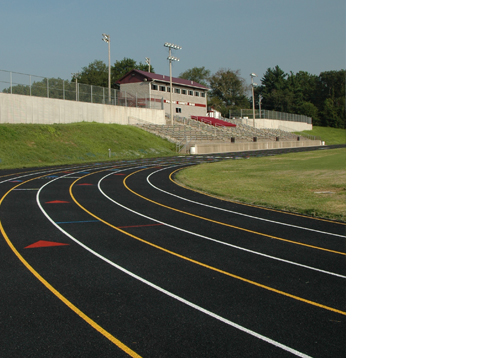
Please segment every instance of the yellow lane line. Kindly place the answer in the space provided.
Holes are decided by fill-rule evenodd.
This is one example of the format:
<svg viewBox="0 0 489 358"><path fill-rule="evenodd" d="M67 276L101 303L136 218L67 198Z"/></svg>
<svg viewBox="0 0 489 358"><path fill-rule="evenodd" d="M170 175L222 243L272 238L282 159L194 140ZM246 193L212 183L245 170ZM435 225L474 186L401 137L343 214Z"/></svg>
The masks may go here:
<svg viewBox="0 0 489 358"><path fill-rule="evenodd" d="M305 303L337 313L341 314L346 316L346 312L312 301L287 293L242 277L214 267L192 259L154 244L119 228L105 221L91 212L80 204L75 198L72 192L73 187L77 181L98 172L94 172L77 179L71 184L69 191L70 191L70 195L73 200L80 208L93 217L101 222L114 229L132 238L157 249L182 259L214 271L256 286L294 299Z"/></svg>
<svg viewBox="0 0 489 358"><path fill-rule="evenodd" d="M17 250L11 242L0 220L0 231L4 237L4 238L11 249L17 257L32 274L47 288L59 299L86 322L122 350L132 357L142 357L125 345L85 314L67 299L39 274L23 257ZM5 198L12 190L25 183L46 176L44 175L39 177L27 180L26 181L15 186L6 193L0 200L0 207Z"/></svg>
<svg viewBox="0 0 489 358"><path fill-rule="evenodd" d="M184 185L175 181L171 176L176 172L187 168L179 168L174 171L170 174L169 179L175 184L185 189L199 193L206 196L233 203L260 209L267 211L271 211L276 212L283 214L296 216L310 219L314 220L327 222L342 225L346 225L346 223L342 222L325 219L308 216L303 215L295 213L277 210L245 203L235 201L207 193Z"/></svg>
<svg viewBox="0 0 489 358"><path fill-rule="evenodd" d="M270 238L311 248L324 251L346 256L346 253L324 248L315 246L286 239L262 233L243 228L228 224L218 221L203 217L165 205L145 197L134 191L127 186L126 179L135 174L139 172L148 169L144 168L134 172L126 176L123 182L124 186L132 193L150 202L155 204L177 212L214 223L225 226L235 229Z"/></svg>

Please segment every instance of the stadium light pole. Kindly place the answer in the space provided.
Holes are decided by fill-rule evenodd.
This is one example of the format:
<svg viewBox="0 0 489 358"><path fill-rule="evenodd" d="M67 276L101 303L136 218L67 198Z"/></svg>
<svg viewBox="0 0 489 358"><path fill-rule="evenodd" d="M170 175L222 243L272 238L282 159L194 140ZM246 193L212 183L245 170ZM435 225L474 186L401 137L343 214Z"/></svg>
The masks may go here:
<svg viewBox="0 0 489 358"><path fill-rule="evenodd" d="M108 96L109 104L111 103L111 74L110 55L110 35L104 33L103 35L102 33L102 40L108 44L108 88L109 92Z"/></svg>
<svg viewBox="0 0 489 358"><path fill-rule="evenodd" d="M250 76L251 77L252 91L253 112L253 127L255 127L255 108L254 91L254 85L253 78L257 76L256 75L255 73L251 73Z"/></svg>
<svg viewBox="0 0 489 358"><path fill-rule="evenodd" d="M149 67L148 68L148 72L151 72L150 58L146 57L145 60L146 58L146 65L147 63Z"/></svg>
<svg viewBox="0 0 489 358"><path fill-rule="evenodd" d="M170 43L167 42L163 45L169 49L169 55L167 59L169 60L170 81L170 124L173 125L173 108L172 95L173 91L172 84L172 62L175 61L179 62L179 58L177 58L171 55L171 50L173 49L177 50L181 49L181 47L177 45Z"/></svg>

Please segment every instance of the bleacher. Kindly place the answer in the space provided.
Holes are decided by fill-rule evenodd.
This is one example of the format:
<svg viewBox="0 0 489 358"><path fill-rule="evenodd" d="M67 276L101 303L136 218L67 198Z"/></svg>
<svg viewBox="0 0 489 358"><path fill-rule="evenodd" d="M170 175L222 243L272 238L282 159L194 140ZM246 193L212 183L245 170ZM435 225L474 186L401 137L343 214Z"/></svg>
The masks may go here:
<svg viewBox="0 0 489 358"><path fill-rule="evenodd" d="M166 139L183 147L187 147L197 143L221 142L226 143L233 142L237 143L241 142L282 141L286 141L309 140L309 138L297 135L292 133L277 129L259 129L227 119L226 121L210 117L201 117L193 116L190 118L174 117L174 125L160 125L144 123L137 123L136 126Z"/></svg>

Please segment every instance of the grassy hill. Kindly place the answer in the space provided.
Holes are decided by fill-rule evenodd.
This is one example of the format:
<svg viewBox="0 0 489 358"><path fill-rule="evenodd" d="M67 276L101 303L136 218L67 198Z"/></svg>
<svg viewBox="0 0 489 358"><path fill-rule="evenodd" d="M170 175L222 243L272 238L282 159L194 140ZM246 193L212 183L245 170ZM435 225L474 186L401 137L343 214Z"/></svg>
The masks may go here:
<svg viewBox="0 0 489 358"><path fill-rule="evenodd" d="M111 159L130 159L161 156L175 155L173 144L159 137L132 126L83 122L79 123L45 125L39 124L0 124L0 169L39 166L76 163L109 160L109 148L111 152Z"/></svg>
<svg viewBox="0 0 489 358"><path fill-rule="evenodd" d="M297 133L301 134L313 136L320 137L322 141L324 141L326 145L346 144L346 131L345 129L325 127L314 126L312 130L300 132Z"/></svg>

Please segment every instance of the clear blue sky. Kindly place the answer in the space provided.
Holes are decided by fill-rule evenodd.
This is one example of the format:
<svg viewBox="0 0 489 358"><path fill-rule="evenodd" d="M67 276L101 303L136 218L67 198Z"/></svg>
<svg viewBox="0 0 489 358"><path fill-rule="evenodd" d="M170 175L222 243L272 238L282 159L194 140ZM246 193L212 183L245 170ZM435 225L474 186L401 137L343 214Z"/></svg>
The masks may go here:
<svg viewBox="0 0 489 358"><path fill-rule="evenodd" d="M183 48L173 54L181 59L173 65L173 76L191 68L204 66L213 73L223 67L241 71L241 76L248 80L250 72L256 72L259 81L267 69L277 65L286 72L306 71L316 75L324 71L346 69L346 0L233 0L127 1L123 0L87 1L57 0L29 1L23 0L9 1L1 0L0 23L0 69L48 77L71 79L71 72L77 72L94 60L108 61L108 45L101 40L103 32L111 35L111 64L126 57L144 62L148 56L157 73L168 75L168 50L162 46L167 41L179 45Z"/></svg>

